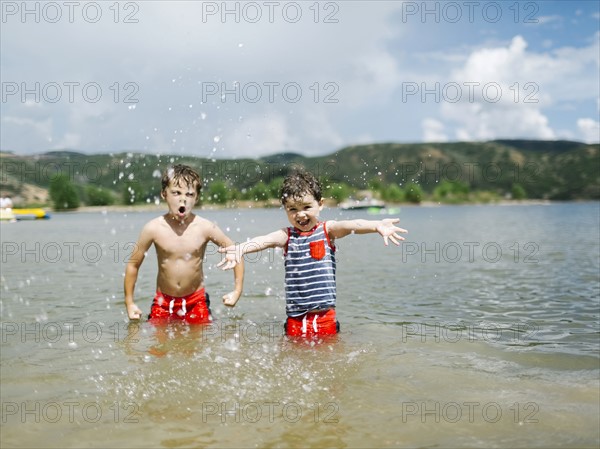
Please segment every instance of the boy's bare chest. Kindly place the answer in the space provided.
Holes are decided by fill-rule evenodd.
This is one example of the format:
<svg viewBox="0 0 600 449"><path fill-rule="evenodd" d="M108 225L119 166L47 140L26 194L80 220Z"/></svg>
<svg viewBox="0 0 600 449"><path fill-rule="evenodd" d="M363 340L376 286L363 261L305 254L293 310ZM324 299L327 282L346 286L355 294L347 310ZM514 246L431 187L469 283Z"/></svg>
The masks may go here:
<svg viewBox="0 0 600 449"><path fill-rule="evenodd" d="M207 236L200 232L187 231L183 233L178 234L170 230L165 230L164 232L160 232L155 238L154 242L157 250L164 255L181 256L200 256L203 254L208 242Z"/></svg>

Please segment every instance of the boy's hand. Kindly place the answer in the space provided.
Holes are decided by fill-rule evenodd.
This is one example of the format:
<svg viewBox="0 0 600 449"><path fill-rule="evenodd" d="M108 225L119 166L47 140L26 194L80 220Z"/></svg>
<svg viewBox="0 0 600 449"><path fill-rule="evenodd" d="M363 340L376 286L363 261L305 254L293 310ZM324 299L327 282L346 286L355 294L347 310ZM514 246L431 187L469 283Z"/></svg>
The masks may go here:
<svg viewBox="0 0 600 449"><path fill-rule="evenodd" d="M143 313L141 309L135 304L131 304L127 305L127 310L128 316L130 320L135 320L140 319Z"/></svg>
<svg viewBox="0 0 600 449"><path fill-rule="evenodd" d="M388 246L388 240L391 240L395 245L399 245L399 241L406 240L401 236L397 233L407 233L408 231L402 228L394 226L394 224L400 222L399 218L394 219L383 219L377 226L377 232L383 236L385 245Z"/></svg>
<svg viewBox="0 0 600 449"><path fill-rule="evenodd" d="M242 258L241 249L241 245L229 245L231 246L218 248L218 252L226 255L223 260L217 264L217 267L221 268L222 270L226 270L234 268L240 262Z"/></svg>
<svg viewBox="0 0 600 449"><path fill-rule="evenodd" d="M241 295L241 292L235 291L233 291L229 293L224 295L222 299L223 299L224 306L225 305L231 307L235 306Z"/></svg>

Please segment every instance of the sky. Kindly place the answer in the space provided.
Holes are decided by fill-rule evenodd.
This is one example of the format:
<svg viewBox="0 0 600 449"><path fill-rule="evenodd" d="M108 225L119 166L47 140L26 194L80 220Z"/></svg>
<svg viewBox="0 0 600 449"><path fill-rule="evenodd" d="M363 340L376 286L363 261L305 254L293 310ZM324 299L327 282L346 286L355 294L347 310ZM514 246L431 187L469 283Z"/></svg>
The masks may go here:
<svg viewBox="0 0 600 449"><path fill-rule="evenodd" d="M600 140L600 41L598 1L249 1L24 2L3 0L0 39L1 110L0 149L23 155L65 149L86 153L135 152L221 158L254 157L289 152L310 156L330 154L348 145L388 142L406 143L472 141L500 139L563 139L594 143Z"/></svg>

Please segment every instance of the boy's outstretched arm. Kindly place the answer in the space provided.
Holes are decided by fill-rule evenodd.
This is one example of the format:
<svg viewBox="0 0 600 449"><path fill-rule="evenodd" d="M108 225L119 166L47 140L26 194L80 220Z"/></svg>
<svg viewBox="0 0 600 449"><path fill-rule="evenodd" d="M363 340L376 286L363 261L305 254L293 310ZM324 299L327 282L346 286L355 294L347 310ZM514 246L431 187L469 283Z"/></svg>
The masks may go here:
<svg viewBox="0 0 600 449"><path fill-rule="evenodd" d="M399 245L401 240L406 240L398 233L405 233L409 231L395 226L400 220L397 218L388 218L381 220L367 220L361 219L337 221L327 221L326 225L329 233L334 238L341 238L353 233L360 234L373 233L377 232L383 237L386 247L391 240L395 245Z"/></svg>
<svg viewBox="0 0 600 449"><path fill-rule="evenodd" d="M244 267L243 261L234 268L234 291L223 296L224 305L234 307L241 296L242 292L244 275Z"/></svg>
<svg viewBox="0 0 600 449"><path fill-rule="evenodd" d="M224 270L230 269L235 267L243 261L243 255L246 254L261 251L268 248L275 247L283 247L287 241L287 232L284 228L266 235L257 237L243 243L233 244L218 249L218 252L225 254L224 258L217 266Z"/></svg>
<svg viewBox="0 0 600 449"><path fill-rule="evenodd" d="M234 290L222 296L223 304L230 307L234 307L241 296L243 288L244 271L243 261L234 268ZM220 247L229 246L234 246L234 242L228 237L214 224L211 233L211 240Z"/></svg>

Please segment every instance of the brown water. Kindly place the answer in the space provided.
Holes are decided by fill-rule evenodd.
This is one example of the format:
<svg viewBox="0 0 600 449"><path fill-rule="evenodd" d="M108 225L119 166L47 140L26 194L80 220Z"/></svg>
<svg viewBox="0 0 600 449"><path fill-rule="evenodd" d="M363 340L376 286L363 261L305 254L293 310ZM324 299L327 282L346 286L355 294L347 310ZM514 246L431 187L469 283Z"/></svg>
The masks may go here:
<svg viewBox="0 0 600 449"><path fill-rule="evenodd" d="M597 447L599 443L599 242L598 203L519 207L470 206L429 208L407 207L398 212L410 235L403 248L384 247L377 235L350 236L338 242L338 315L343 331L332 339L311 344L291 341L281 334L284 314L283 264L278 250L249 256L244 295L234 310L225 309L218 298L232 287L233 274L215 269L219 259L212 248L206 260L207 287L216 323L206 328L171 327L160 330L146 323L128 324L122 302L123 264L142 225L156 213L57 214L43 222L2 223L1 308L2 328L1 355L2 447ZM239 241L286 224L280 210L200 211ZM137 290L138 305L148 312L153 294L156 268L152 251L142 268ZM325 210L322 218L373 217L365 213Z"/></svg>

